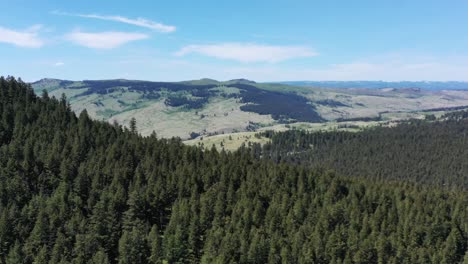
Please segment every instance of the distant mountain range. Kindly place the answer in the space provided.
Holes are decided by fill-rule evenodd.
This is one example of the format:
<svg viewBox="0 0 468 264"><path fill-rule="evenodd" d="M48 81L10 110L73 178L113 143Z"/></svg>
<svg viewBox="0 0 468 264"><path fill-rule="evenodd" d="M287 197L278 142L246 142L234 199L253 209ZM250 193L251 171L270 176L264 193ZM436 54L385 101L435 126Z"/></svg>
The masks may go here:
<svg viewBox="0 0 468 264"><path fill-rule="evenodd" d="M430 90L468 90L468 82L450 81L445 82L437 81L406 81L396 82L374 81L285 81L283 82L278 82L278 83L297 86L322 87L320 88L360 88L367 89L402 88L416 88Z"/></svg>

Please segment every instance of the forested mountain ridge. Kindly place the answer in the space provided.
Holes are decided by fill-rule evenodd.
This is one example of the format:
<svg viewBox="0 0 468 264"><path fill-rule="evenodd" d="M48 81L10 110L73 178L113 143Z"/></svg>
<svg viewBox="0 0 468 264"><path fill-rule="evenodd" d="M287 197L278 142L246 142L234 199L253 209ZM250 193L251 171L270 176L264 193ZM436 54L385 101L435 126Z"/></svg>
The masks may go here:
<svg viewBox="0 0 468 264"><path fill-rule="evenodd" d="M354 89L303 87L280 84L257 83L249 80L239 79L224 82L208 79L180 82L157 82L119 79L115 80L94 80L74 81L51 79L43 79L31 84L38 95L45 89L53 96L60 97L64 92L71 103L71 108L78 113L85 109L93 119L119 123L128 126L131 119L135 117L139 124L138 131L144 135L149 135L154 131L161 137L178 136L185 140L195 135L207 136L217 134L267 129L283 129L288 125L311 126L321 122L362 121L389 122L412 118L422 118L428 110L437 113L468 107L468 91L445 90L435 91L415 89L411 86L401 86L404 88L374 89Z"/></svg>
<svg viewBox="0 0 468 264"><path fill-rule="evenodd" d="M307 165L314 167L318 166L333 169L339 174L349 176L363 176L374 179L378 178L382 179L405 180L442 186L468 189L468 110L447 114L438 121L426 120L413 120L391 127L375 127L359 132L334 131L330 132L311 132L296 130L281 132L268 131L260 134L272 140L263 146L255 145L252 148L257 157L261 157L269 159Z"/></svg>
<svg viewBox="0 0 468 264"><path fill-rule="evenodd" d="M38 98L29 86L12 78L0 79L0 262L5 263L315 263L460 263L467 260L468 214L467 193L404 183L341 178L332 173L253 158L251 151L244 149L230 153L199 149L183 145L179 139L159 139L154 135L145 138L138 135L134 127L130 131L120 126L91 120L85 111L78 116L71 112L65 97L57 101L46 93Z"/></svg>

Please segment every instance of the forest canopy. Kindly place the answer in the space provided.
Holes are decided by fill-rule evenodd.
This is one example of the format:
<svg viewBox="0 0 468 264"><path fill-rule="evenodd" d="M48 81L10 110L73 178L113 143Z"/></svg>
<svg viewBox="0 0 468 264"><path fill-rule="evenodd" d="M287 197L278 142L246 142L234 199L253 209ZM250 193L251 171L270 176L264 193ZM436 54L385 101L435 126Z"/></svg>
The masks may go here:
<svg viewBox="0 0 468 264"><path fill-rule="evenodd" d="M252 146L252 152L259 158L271 159L277 162L286 162L336 170L339 175L365 177L370 179L401 180L468 190L468 111L461 111L446 114L439 121L415 120L410 120L391 127L375 127L359 132L336 131L316 132L310 132L299 130L293 130L282 132L267 131L260 134L272 140L263 146L257 145Z"/></svg>

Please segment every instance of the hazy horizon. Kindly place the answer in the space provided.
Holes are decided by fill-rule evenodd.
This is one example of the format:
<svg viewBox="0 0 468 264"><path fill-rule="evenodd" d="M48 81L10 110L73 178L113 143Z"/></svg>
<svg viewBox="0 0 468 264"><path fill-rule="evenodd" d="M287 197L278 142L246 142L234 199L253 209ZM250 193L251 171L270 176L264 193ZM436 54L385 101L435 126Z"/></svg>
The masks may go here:
<svg viewBox="0 0 468 264"><path fill-rule="evenodd" d="M83 80L91 81L114 80L140 81L159 82L182 82L204 80L211 80L221 82L226 82L234 80L242 80L253 81L259 83L275 83L314 82L335 82L339 83L352 82L371 82L394 83L410 82L415 83L421 82L444 83L468 83L468 81L452 80L438 81L440 80L397 80L393 81L381 80L364 79L358 80L335 80L331 79L323 80L316 80L312 79L308 80L307 79L291 80L262 81L258 81L254 79L249 79L240 77L231 79L218 79L206 77L203 77L195 79L172 80L148 79L142 79L120 78L98 79L86 79L88 78L80 79L66 79L51 77L45 77L37 79L31 80L26 80L20 76L12 76L21 78L24 82L32 83L40 81L45 79L71 81L85 81Z"/></svg>

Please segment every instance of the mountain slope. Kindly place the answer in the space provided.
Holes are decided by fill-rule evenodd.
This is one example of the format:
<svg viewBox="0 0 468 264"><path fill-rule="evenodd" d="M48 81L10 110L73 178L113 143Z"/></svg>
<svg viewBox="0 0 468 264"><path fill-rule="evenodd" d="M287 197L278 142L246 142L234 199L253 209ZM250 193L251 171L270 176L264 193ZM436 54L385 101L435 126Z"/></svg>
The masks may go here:
<svg viewBox="0 0 468 264"><path fill-rule="evenodd" d="M67 102L49 98L46 94L39 99L26 84L0 77L0 262L15 263L275 263L458 263L466 259L467 239L467 193L404 184L341 178L329 173L253 159L249 152L241 151L228 153L185 146L177 139L157 139L154 135L144 138L119 126L91 120L85 111L78 117L68 109Z"/></svg>

